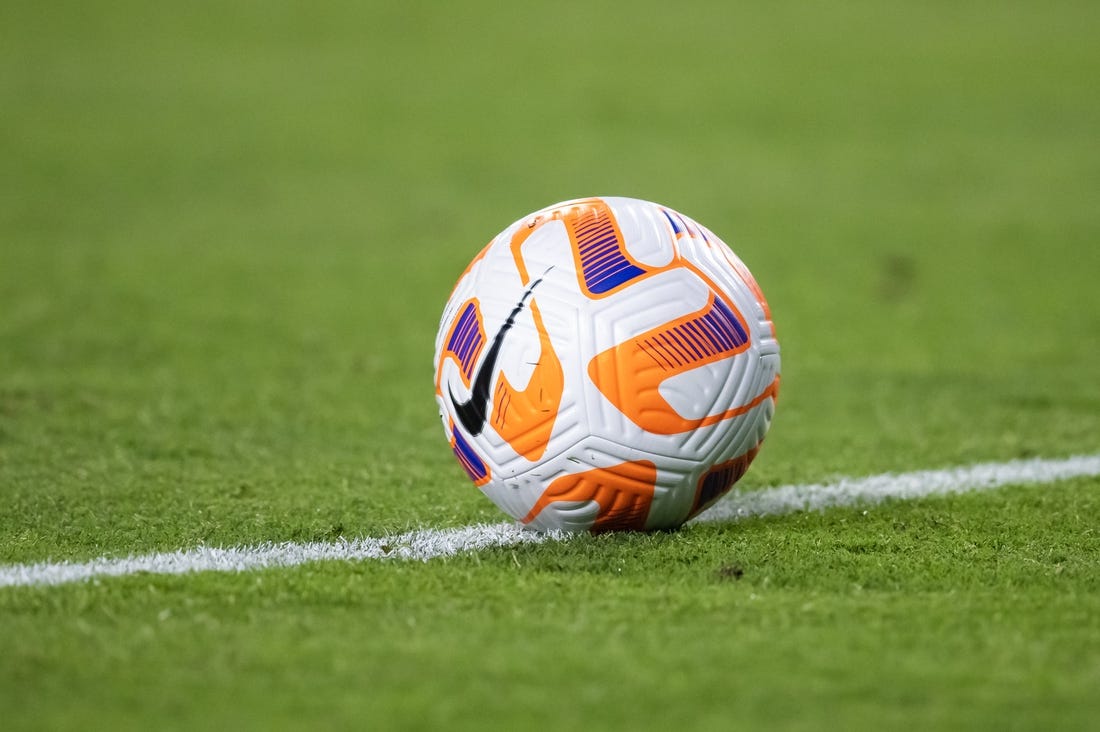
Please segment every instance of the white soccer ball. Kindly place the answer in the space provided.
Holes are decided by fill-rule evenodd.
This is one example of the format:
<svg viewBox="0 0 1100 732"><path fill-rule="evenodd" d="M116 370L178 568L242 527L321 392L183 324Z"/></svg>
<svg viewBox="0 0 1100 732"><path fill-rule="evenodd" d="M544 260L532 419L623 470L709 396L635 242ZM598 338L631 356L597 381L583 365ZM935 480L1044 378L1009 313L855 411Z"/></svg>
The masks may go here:
<svg viewBox="0 0 1100 732"><path fill-rule="evenodd" d="M445 308L435 344L435 387L445 433L460 464L478 487L505 512L530 529L578 531L647 530L676 527L711 505L743 475L760 447L773 417L780 376L780 351L767 303L747 267L717 236L688 217L654 203L629 198L605 197L568 201L545 208L510 225L481 251L462 274Z"/></svg>

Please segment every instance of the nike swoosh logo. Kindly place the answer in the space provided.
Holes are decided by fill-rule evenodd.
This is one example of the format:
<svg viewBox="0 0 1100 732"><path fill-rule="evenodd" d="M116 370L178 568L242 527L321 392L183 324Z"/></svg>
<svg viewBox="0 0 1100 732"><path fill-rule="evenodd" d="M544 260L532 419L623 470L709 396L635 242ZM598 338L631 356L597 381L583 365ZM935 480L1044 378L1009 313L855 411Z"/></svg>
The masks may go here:
<svg viewBox="0 0 1100 732"><path fill-rule="evenodd" d="M459 422L471 436L477 436L482 432L487 419L487 412L490 396L491 383L498 357L506 334L513 326L516 318L522 310L534 289L543 279L540 278L531 283L504 323L495 335L488 352L475 374L470 399L459 403L448 384L449 396Z"/></svg>

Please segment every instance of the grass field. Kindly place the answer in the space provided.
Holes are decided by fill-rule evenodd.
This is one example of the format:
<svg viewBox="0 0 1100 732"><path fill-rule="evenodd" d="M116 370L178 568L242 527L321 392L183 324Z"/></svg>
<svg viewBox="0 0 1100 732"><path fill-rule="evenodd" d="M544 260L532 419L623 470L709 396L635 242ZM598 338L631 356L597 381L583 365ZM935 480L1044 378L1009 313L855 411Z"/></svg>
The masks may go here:
<svg viewBox="0 0 1100 732"><path fill-rule="evenodd" d="M441 308L459 272L493 234L527 212L562 199L605 193L657 200L699 219L735 246L769 296L783 350L783 389L771 435L742 485L748 489L987 461L1100 453L1100 94L1100 6L1093 2L775 3L257 3L19 2L0 4L0 565L217 546L385 535L419 527L457 527L504 518L466 479L443 438L432 396L432 348ZM1100 478L692 527L670 533L590 537L420 561L331 562L242 574L141 575L61 586L0 588L0 723L6 729L885 729L1095 729L1100 704Z"/></svg>

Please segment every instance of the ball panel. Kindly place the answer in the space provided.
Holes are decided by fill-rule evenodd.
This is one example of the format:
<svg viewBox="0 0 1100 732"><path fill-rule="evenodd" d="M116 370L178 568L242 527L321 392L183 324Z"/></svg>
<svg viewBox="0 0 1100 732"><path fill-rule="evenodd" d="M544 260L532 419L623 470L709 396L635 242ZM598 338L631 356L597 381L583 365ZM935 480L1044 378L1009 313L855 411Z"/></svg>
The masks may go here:
<svg viewBox="0 0 1100 732"><path fill-rule="evenodd" d="M559 502L567 504L562 508L567 512L591 500L599 507L588 529L594 532L644 529L653 497L657 466L650 460L637 460L565 475L551 482L520 522L528 525L549 507Z"/></svg>
<svg viewBox="0 0 1100 732"><path fill-rule="evenodd" d="M561 363L551 343L537 305L533 302L529 308L539 339L539 351L534 361L527 361L533 368L525 386L521 389L513 386L503 369L492 397L491 424L496 433L516 452L531 462L536 462L544 455L548 446L564 389L564 375Z"/></svg>
<svg viewBox="0 0 1100 732"><path fill-rule="evenodd" d="M707 470L698 482L692 507L685 520L694 517L711 506L730 490L735 483L743 476L759 450L759 444L745 453L731 460L719 464Z"/></svg>

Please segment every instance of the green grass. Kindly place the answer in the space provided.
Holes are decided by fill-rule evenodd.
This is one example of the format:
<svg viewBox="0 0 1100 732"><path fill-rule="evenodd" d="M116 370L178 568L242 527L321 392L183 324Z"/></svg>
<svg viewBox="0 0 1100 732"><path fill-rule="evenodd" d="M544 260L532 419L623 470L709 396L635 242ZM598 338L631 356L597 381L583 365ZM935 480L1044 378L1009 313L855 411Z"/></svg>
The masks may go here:
<svg viewBox="0 0 1100 732"><path fill-rule="evenodd" d="M600 193L646 197L683 210L723 236L754 270L771 302L783 348L783 389L772 434L743 484L750 487L1031 456L1054 457L1100 451L1100 206L1098 6L1088 2L801 3L597 6L579 3L210 3L158 8L142 3L8 3L0 12L0 564L79 558L183 547L334 538L500 520L502 515L468 483L444 442L432 398L432 344L445 296L474 252L514 218L557 200ZM1089 729L1100 712L1100 480L687 529L666 535L601 537L420 563L330 564L238 575L142 576L66 587L0 589L0 710L9 729L211 728L548 729L779 728Z"/></svg>

